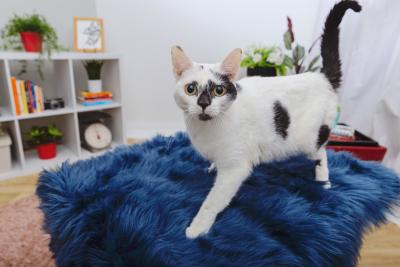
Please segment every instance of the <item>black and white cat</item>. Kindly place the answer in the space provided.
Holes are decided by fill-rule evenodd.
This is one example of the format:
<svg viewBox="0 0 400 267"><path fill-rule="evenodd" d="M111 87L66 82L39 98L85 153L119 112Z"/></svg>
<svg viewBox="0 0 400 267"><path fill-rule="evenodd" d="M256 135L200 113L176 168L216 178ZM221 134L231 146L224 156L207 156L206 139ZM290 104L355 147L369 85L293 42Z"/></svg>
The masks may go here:
<svg viewBox="0 0 400 267"><path fill-rule="evenodd" d="M172 47L172 60L174 73L177 81L177 88L174 95L177 104L184 112L188 135L192 143L201 155L213 162L210 169L217 168L217 177L212 188L186 232L187 238L195 238L208 232L220 212L228 206L242 184L251 173L253 166L266 162L283 159L303 152L316 162L315 179L322 182L327 189L330 185L326 151L324 147L337 114L338 100L337 92L341 79L341 65L339 57L339 25L347 9L359 12L362 7L355 1L346 0L336 4L330 12L326 20L321 42L321 51L323 66L321 73L306 73L297 75L267 78L259 77L246 78L236 81L241 59L241 49L235 49L219 64L200 64L192 62L179 46Z"/></svg>

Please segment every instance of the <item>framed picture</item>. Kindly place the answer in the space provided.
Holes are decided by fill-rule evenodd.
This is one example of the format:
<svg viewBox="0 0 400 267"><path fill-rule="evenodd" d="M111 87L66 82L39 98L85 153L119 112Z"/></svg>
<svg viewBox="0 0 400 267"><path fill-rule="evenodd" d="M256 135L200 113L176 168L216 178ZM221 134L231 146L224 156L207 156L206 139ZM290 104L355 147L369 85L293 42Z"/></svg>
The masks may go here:
<svg viewBox="0 0 400 267"><path fill-rule="evenodd" d="M84 52L104 52L104 39L103 20L99 18L86 18L74 17L74 47L75 51Z"/></svg>

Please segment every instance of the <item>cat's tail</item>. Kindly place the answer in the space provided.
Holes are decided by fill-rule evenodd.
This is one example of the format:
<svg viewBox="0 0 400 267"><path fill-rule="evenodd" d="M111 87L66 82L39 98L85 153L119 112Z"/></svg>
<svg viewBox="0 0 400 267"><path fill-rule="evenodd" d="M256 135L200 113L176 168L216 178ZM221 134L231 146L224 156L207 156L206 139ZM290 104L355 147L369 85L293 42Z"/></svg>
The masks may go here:
<svg viewBox="0 0 400 267"><path fill-rule="evenodd" d="M340 86L342 73L341 70L341 63L339 53L339 26L345 13L349 8L356 12L361 12L361 7L357 1L349 0L344 0L337 3L331 10L325 22L324 32L323 32L321 41L321 45L322 67L321 72L325 74L325 75L332 85L333 88L336 89Z"/></svg>

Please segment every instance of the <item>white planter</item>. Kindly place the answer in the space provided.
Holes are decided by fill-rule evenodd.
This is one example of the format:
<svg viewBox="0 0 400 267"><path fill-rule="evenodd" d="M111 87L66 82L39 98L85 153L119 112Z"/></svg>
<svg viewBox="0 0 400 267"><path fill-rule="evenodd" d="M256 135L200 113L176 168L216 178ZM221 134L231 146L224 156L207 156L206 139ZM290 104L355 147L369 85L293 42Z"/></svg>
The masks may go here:
<svg viewBox="0 0 400 267"><path fill-rule="evenodd" d="M102 80L88 80L88 91L91 92L101 92L102 90Z"/></svg>
<svg viewBox="0 0 400 267"><path fill-rule="evenodd" d="M12 143L10 136L7 134L3 136L0 136L0 173L10 171L12 166L11 163L11 151L10 147Z"/></svg>

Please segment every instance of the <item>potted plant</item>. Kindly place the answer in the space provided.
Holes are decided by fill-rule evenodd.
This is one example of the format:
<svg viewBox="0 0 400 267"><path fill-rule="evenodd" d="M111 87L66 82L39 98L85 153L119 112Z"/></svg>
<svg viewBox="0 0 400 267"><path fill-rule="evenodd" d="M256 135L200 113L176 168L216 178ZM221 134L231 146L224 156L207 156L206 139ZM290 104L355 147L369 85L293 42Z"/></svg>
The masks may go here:
<svg viewBox="0 0 400 267"><path fill-rule="evenodd" d="M284 75L286 74L287 66L286 58L282 51L279 47L275 46L270 47L264 46L257 46L253 45L245 51L245 56L241 62L241 67L247 67L247 76L269 76Z"/></svg>
<svg viewBox="0 0 400 267"><path fill-rule="evenodd" d="M247 67L247 76L253 76L257 75L262 76L271 76L292 74L296 74L309 71L313 72L319 70L318 62L320 58L319 54L309 61L307 68L305 67L306 57L305 48L299 44L295 43L292 21L288 16L287 20L288 30L283 34L284 46L284 50L277 46L268 47L266 46L252 46L245 52L245 56L241 63L241 67ZM316 40L308 51L309 54L316 43Z"/></svg>
<svg viewBox="0 0 400 267"><path fill-rule="evenodd" d="M1 37L3 41L3 49L8 50L24 50L28 52L39 52L41 57L37 60L37 70L42 80L44 79L42 70L43 62L41 59L43 52L43 47L49 58L52 51L57 51L66 50L58 44L58 37L55 30L47 21L44 17L38 14L32 14L18 15L14 14L13 16L4 27L1 32ZM26 73L27 65L27 60L21 60L21 68L19 75Z"/></svg>
<svg viewBox="0 0 400 267"><path fill-rule="evenodd" d="M88 91L91 92L101 92L102 90L101 70L104 63L104 61L96 60L90 60L88 61L84 61L83 64L86 70L88 77Z"/></svg>
<svg viewBox="0 0 400 267"><path fill-rule="evenodd" d="M42 52L43 44L44 42L47 51L59 49L57 33L44 17L38 14L24 15L20 16L15 14L14 15L5 26L2 31L2 38L5 43L4 46L9 49L13 49L22 50L21 42L26 52Z"/></svg>
<svg viewBox="0 0 400 267"><path fill-rule="evenodd" d="M40 159L50 159L56 156L57 141L58 142L63 138L63 134L54 124L47 126L33 126L30 130L28 134L30 138L28 140L30 144L36 148L38 155Z"/></svg>

